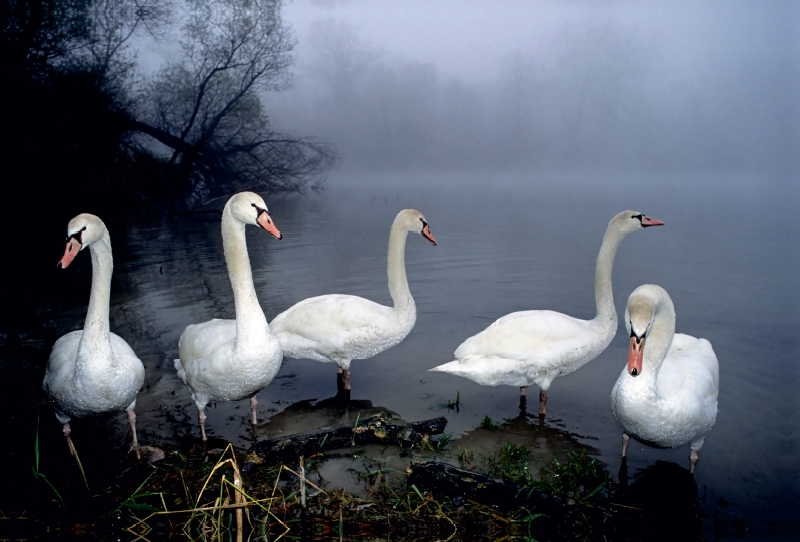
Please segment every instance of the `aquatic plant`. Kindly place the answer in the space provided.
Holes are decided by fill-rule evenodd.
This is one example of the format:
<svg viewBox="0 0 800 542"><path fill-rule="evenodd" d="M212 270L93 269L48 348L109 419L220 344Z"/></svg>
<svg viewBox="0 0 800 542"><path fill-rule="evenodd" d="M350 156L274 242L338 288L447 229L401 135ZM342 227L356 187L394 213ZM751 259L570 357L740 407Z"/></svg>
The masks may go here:
<svg viewBox="0 0 800 542"><path fill-rule="evenodd" d="M533 485L535 481L529 469L530 450L525 446L512 443L508 443L495 454L488 456L481 456L479 462L482 466L482 470L485 474L505 480L512 483L524 485Z"/></svg>
<svg viewBox="0 0 800 542"><path fill-rule="evenodd" d="M539 489L547 491L554 495L579 502L587 500L603 489L611 480L596 459L588 456L583 448L578 452L567 452L567 461L561 463L556 456L548 466L542 467L539 472L541 480L536 484Z"/></svg>
<svg viewBox="0 0 800 542"><path fill-rule="evenodd" d="M458 391L455 401L449 400L446 402L441 404L441 406L450 410L456 410L458 413L460 409L460 391Z"/></svg>
<svg viewBox="0 0 800 542"><path fill-rule="evenodd" d="M43 480L53 491L60 502L64 504L64 499L55 487L43 473L41 472L39 467L40 463L39 436L39 420L37 417L37 425L34 448L34 465L32 466L34 478L37 480Z"/></svg>
<svg viewBox="0 0 800 542"><path fill-rule="evenodd" d="M500 424L496 422L487 414L482 420L480 426L485 429L494 431L500 428Z"/></svg>

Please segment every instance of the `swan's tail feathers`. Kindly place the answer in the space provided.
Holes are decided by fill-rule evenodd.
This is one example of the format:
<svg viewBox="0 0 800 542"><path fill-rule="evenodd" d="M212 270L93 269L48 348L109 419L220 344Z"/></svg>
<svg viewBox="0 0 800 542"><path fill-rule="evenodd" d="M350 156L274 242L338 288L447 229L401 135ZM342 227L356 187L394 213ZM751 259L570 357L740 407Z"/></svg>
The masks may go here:
<svg viewBox="0 0 800 542"><path fill-rule="evenodd" d="M705 434L698 437L691 441L690 442L690 447L691 451L695 452L699 451L702 447L704 443Z"/></svg>
<svg viewBox="0 0 800 542"><path fill-rule="evenodd" d="M59 423L63 425L67 424L71 421L71 417L67 414L60 411L56 408L54 412L56 418Z"/></svg>
<svg viewBox="0 0 800 542"><path fill-rule="evenodd" d="M185 384L187 384L186 371L179 357L174 360L174 365L179 378Z"/></svg>
<svg viewBox="0 0 800 542"><path fill-rule="evenodd" d="M451 366L458 363L458 359L453 361L437 366L428 370L430 372L453 372Z"/></svg>
<svg viewBox="0 0 800 542"><path fill-rule="evenodd" d="M449 373L469 379L481 385L495 386L500 385L526 386L530 384L520 362L494 356L486 356L470 355L430 369L432 371Z"/></svg>

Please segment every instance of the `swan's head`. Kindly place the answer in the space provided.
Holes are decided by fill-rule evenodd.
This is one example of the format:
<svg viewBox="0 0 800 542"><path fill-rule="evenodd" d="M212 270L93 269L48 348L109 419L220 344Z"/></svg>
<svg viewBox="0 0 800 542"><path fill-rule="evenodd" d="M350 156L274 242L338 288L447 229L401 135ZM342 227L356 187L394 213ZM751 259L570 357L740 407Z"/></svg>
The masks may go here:
<svg viewBox="0 0 800 542"><path fill-rule="evenodd" d="M62 269L68 267L80 250L89 246L100 239L107 233L107 229L101 219L94 215L86 213L82 213L71 220L68 225L66 249L62 258L56 265Z"/></svg>
<svg viewBox="0 0 800 542"><path fill-rule="evenodd" d="M659 220L653 219L639 212L630 210L617 214L610 222L609 226L613 225L625 234L647 227L664 225L664 222Z"/></svg>
<svg viewBox="0 0 800 542"><path fill-rule="evenodd" d="M231 197L226 205L226 207L233 217L243 223L258 226L271 234L277 239L282 239L282 235L275 225L268 212L267 206L262 197L252 192L240 192Z"/></svg>
<svg viewBox="0 0 800 542"><path fill-rule="evenodd" d="M629 333L630 345L627 368L630 375L635 377L642 373L642 365L645 343L652 329L655 316L662 302L669 297L665 290L659 286L647 284L639 287L630 294L626 307L625 318L626 327Z"/></svg>
<svg viewBox="0 0 800 542"><path fill-rule="evenodd" d="M406 209L399 212L394 222L399 222L407 231L419 233L436 247L437 243L431 232L430 228L424 216L419 211L412 209Z"/></svg>

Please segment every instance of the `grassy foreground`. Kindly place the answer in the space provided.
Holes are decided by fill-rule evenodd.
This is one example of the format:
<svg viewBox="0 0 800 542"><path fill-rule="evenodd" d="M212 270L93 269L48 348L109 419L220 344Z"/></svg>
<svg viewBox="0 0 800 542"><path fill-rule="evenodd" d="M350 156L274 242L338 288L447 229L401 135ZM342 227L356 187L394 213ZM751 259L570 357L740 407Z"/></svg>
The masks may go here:
<svg viewBox="0 0 800 542"><path fill-rule="evenodd" d="M58 538L87 535L110 540L160 540L173 537L201 541L282 540L408 540L466 541L471 540L698 540L701 515L696 500L696 489L677 471L667 475L684 484L683 497L654 503L634 487L615 486L601 464L583 450L537 465L526 446L509 442L490 454L478 454L459 447L457 463L474 473L478 488L486 485L478 472L499 481L501 488L489 500L452 491L456 484L429 484L413 474L416 456L439 454L452 443L445 436L426 442L419 449L399 451L412 460L404 473L379 460L370 460L368 451L351 449L299 458L296 465L265 465L258 456L237 451L231 446L207 450L197 443L183 449L165 449L166 458L152 465L132 462L111 486L99 493L86 492L85 498L62 494L48 478L34 468L43 508L37 523L41 535L58 534ZM349 470L361 490L326 489L321 472L329 462L345 459L351 462L358 455L362 460L360 468ZM397 453L396 447L389 443L381 452Z"/></svg>

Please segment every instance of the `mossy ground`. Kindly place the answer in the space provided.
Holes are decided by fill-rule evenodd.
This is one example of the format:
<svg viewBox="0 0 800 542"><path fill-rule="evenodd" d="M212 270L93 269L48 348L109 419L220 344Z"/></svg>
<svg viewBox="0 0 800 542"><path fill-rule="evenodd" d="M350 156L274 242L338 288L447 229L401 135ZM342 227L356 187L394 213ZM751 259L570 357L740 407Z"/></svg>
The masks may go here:
<svg viewBox="0 0 800 542"><path fill-rule="evenodd" d="M58 496L44 480L37 480L41 507L36 526L40 533L58 533L62 537L90 535L111 540L156 540L175 537L203 540L263 539L348 540L541 540L697 540L700 536L700 516L693 479L672 471L672 485L683 482L680 498L652 503L633 486L612 485L603 465L584 449L562 452L546 462L533 455L531 447L513 442L500 443L492 452L475 452L462 446L470 440L440 437L428 440L420 449L402 449L393 444L336 451L304 458L302 464L268 466L253 455L212 440L204 447L200 442L188 440L181 446L164 448L167 458L151 465L129 460L125 469L103 490L92 494L76 482ZM478 502L408 482L403 465L432 458L445 460L517 485L504 502ZM535 491L551 495L556 506L540 508L531 496ZM350 484L334 483L331 471L350 478ZM492 429L475 429L495 433L514 425L509 421Z"/></svg>

